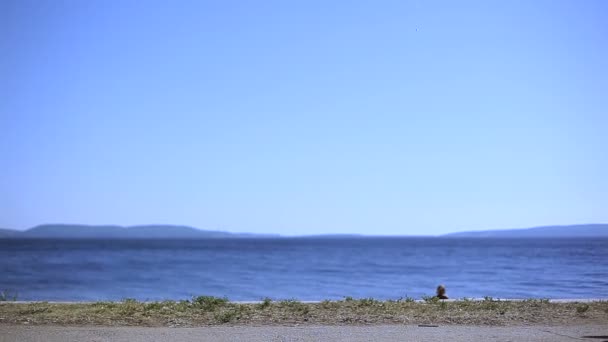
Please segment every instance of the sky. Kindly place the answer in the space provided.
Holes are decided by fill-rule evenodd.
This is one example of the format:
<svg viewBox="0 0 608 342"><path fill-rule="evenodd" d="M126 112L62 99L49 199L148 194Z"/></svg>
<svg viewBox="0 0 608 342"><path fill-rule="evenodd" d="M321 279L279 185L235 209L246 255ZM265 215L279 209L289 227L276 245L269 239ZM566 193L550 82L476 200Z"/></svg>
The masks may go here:
<svg viewBox="0 0 608 342"><path fill-rule="evenodd" d="M540 225L608 222L608 1L122 1L2 0L0 8L0 228L24 229L45 223L121 224L169 223L237 232L276 233L287 235L345 233L384 235L425 235L467 230L527 227Z"/></svg>

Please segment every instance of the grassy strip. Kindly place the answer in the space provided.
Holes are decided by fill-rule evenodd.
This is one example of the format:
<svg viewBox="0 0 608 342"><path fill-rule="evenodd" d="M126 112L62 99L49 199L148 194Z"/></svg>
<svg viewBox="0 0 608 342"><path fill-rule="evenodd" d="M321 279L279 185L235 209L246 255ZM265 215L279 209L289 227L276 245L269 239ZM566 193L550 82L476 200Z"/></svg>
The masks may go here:
<svg viewBox="0 0 608 342"><path fill-rule="evenodd" d="M394 301L379 301L372 298L362 299L347 298L341 301L325 301L318 303L302 303L296 300L273 301L268 298L257 304L230 303L226 298L200 296L190 300L143 303L131 299L120 302L100 302L88 304L69 304L35 303L28 304L6 303L0 306L0 323L19 324L97 325L108 326L183 326L236 325L283 325L306 324L351 325L376 324L462 324L485 325L538 324L556 324L565 325L599 323L608 323L608 301L586 303L551 303L547 300L499 301L488 298L482 301L462 300L448 302L429 297L423 302L415 302L410 299Z"/></svg>

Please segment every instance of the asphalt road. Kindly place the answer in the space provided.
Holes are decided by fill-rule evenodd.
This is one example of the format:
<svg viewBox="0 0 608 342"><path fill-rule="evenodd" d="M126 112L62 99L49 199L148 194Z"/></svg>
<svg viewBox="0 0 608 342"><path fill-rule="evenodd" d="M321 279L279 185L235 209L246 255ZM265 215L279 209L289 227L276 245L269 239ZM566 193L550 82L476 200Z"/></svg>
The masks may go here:
<svg viewBox="0 0 608 342"><path fill-rule="evenodd" d="M0 342L18 341L23 342L35 341L56 342L89 341L100 342L104 341L127 342L169 341L174 342L199 341L340 341L439 341L443 342L496 341L509 341L513 342L530 341L545 341L549 342L568 341L577 341L600 342L608 341L608 321L606 325L564 326L521 326L499 327L475 326L450 326L428 327L391 325L383 326L303 326L299 327L271 326L249 327L245 326L188 328L104 327L79 327L8 325L0 325Z"/></svg>

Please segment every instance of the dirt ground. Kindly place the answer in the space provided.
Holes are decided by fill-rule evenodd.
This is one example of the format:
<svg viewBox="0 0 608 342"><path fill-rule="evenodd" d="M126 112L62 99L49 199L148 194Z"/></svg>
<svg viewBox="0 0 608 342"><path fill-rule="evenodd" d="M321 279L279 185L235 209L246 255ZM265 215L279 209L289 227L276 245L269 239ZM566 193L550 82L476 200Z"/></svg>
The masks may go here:
<svg viewBox="0 0 608 342"><path fill-rule="evenodd" d="M428 327L421 327L417 325L342 326L256 326L222 326L191 328L109 327L66 327L49 325L37 326L0 324L0 342L36 342L40 341L53 342L91 341L100 342L112 341L119 342L170 341L174 342L207 341L321 341L421 341L437 342L504 341L536 341L541 342L580 341L599 342L608 340L608 325L553 326L523 325L502 327L455 325Z"/></svg>

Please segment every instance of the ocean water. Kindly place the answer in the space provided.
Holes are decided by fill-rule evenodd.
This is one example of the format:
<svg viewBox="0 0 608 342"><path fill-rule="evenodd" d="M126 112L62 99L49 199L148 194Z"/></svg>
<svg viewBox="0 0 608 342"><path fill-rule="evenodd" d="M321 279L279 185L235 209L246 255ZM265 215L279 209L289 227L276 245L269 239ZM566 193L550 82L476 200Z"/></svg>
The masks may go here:
<svg viewBox="0 0 608 342"><path fill-rule="evenodd" d="M450 298L491 296L497 298L608 298L608 239L510 239L402 238L273 238L267 239L168 240L0 240L0 290L16 291L19 300L118 300L131 297L140 300L187 299L199 295L225 296L232 300L258 300L262 298L312 300L373 297L379 299L393 299L431 295L438 284L445 284Z"/></svg>

